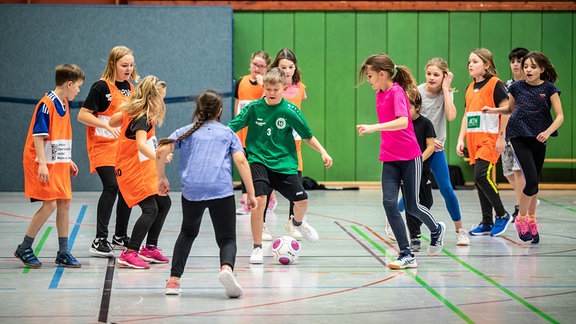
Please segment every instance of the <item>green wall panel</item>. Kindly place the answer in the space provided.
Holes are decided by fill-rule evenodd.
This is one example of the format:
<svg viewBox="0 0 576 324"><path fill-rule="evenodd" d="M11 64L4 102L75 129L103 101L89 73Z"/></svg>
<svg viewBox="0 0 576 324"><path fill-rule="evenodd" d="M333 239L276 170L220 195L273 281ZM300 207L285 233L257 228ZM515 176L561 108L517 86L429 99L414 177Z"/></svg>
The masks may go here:
<svg viewBox="0 0 576 324"><path fill-rule="evenodd" d="M357 23L356 30L356 53L355 76L356 77L362 64L369 55L387 52L386 42L387 44L387 14L380 12L365 12L356 14ZM379 154L380 137L379 134L371 134L361 137L355 132L356 148L356 179L359 181L376 181L380 180L381 170L381 164L378 160ZM367 82L356 87L356 124L370 124L377 123L377 118L375 106L375 92Z"/></svg>
<svg viewBox="0 0 576 324"><path fill-rule="evenodd" d="M462 166L467 180L471 179L471 168L454 152L464 110L464 96L467 85L472 81L467 70L468 55L474 48L485 47L491 50L501 79L506 80L511 77L507 55L512 48L520 46L547 53L560 76L557 85L560 89L565 118L559 137L551 140L548 149L549 157L572 158L576 149L573 129L576 119L571 108L576 98L574 87L576 59L573 54L576 35L574 12L313 12L239 12L235 13L234 45L235 77L246 74L251 53L260 49L267 50L273 58L280 48L289 47L295 51L307 87L308 99L304 101L302 109L315 135L334 158L334 167L328 170L323 167L318 154L305 145L303 150L305 167L303 173L318 180L333 181L377 181L380 177L380 164L377 160L379 149L379 136L375 133L360 138L355 131L355 124L376 122L374 91L366 84L358 86L357 76L359 67L367 56L381 52L389 54L396 64L409 66L419 84L425 81L424 66L431 57L440 56L446 59L455 77L452 85L457 89L454 97L458 115L455 121L448 123L448 138L445 149L449 164ZM571 168L572 164L546 164L544 175L560 174L561 169Z"/></svg>
<svg viewBox="0 0 576 324"><path fill-rule="evenodd" d="M334 166L326 171L326 181L350 181L355 179L356 168L355 145L356 138L355 127L355 106L356 62L354 45L356 41L355 26L356 22L355 15L347 13L326 13L326 116L326 148L334 160Z"/></svg>

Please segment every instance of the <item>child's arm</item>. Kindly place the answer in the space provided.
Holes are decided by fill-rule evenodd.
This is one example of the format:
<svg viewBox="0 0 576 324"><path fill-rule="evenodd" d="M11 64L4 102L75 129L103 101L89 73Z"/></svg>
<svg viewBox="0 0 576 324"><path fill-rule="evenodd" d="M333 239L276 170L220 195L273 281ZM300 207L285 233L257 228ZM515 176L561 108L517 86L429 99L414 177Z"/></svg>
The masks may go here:
<svg viewBox="0 0 576 324"><path fill-rule="evenodd" d="M457 141L456 152L458 156L464 156L464 150L465 144L464 144L466 132L467 132L467 118L466 113L465 113L462 118L461 127Z"/></svg>
<svg viewBox="0 0 576 324"><path fill-rule="evenodd" d="M451 72L447 72L444 76L442 84L442 89L444 101L444 108L447 120L452 121L456 118L457 114L457 110L453 101L452 91L450 90L450 86L454 76Z"/></svg>
<svg viewBox="0 0 576 324"><path fill-rule="evenodd" d="M33 136L33 140L37 158L39 166L38 167L38 178L41 183L49 183L49 172L47 166L44 149L44 136Z"/></svg>
<svg viewBox="0 0 576 324"><path fill-rule="evenodd" d="M552 124L543 132L537 135L536 139L542 143L546 142L550 135L560 127L564 121L564 117L560 98L558 93L556 93L550 97L550 100L555 114L555 118Z"/></svg>
<svg viewBox="0 0 576 324"><path fill-rule="evenodd" d="M118 128L118 133L120 132L119 128L122 124L122 112L116 112L109 120L108 122L109 126L114 128Z"/></svg>
<svg viewBox="0 0 576 324"><path fill-rule="evenodd" d="M168 156L174 151L174 146L173 142L168 144L160 145L157 150L156 155L156 164L158 179L158 194L162 196L166 196L170 191L170 185L165 173L165 165L167 161Z"/></svg>
<svg viewBox="0 0 576 324"><path fill-rule="evenodd" d="M252 179L250 167L243 151L238 151L232 154L232 158L236 167L239 172L243 182L246 188L247 194L247 203L251 210L252 209L257 208L258 203L255 196L255 192Z"/></svg>
<svg viewBox="0 0 576 324"><path fill-rule="evenodd" d="M366 124L358 125L357 124L356 128L360 136L362 136L368 133L371 133L379 131L389 131L405 129L408 127L408 117L402 116L391 121L383 123L367 125Z"/></svg>
<svg viewBox="0 0 576 324"><path fill-rule="evenodd" d="M107 130L111 133L116 137L118 137L120 131L119 126L112 126L104 120L102 120L93 115L92 111L86 108L80 108L77 119L80 122L92 127L103 128Z"/></svg>
<svg viewBox="0 0 576 324"><path fill-rule="evenodd" d="M422 153L422 161L424 161L430 157L434 152L435 146L435 141L434 137L427 137L426 140L426 148Z"/></svg>
<svg viewBox="0 0 576 324"><path fill-rule="evenodd" d="M322 156L323 161L326 168L330 168L331 167L333 162L331 157L319 142L313 135L311 138L305 139L304 140L309 146L321 154Z"/></svg>
<svg viewBox="0 0 576 324"><path fill-rule="evenodd" d="M155 160L156 156L156 152L151 148L147 145L147 131L141 129L137 129L139 130L136 130L136 144L139 152L145 156L152 160Z"/></svg>
<svg viewBox="0 0 576 324"><path fill-rule="evenodd" d="M70 170L70 174L74 177L76 177L79 171L79 170L76 164L72 161L71 160Z"/></svg>

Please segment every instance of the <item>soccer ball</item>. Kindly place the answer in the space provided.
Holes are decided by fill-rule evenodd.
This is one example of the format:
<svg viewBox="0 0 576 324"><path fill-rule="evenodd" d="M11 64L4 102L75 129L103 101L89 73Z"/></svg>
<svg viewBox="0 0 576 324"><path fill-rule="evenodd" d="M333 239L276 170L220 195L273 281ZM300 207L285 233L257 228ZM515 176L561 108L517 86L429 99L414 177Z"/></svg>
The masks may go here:
<svg viewBox="0 0 576 324"><path fill-rule="evenodd" d="M284 265L287 265L295 262L298 258L300 250L300 245L297 240L290 236L283 236L278 238L273 242L272 246L272 250L275 261L276 261Z"/></svg>

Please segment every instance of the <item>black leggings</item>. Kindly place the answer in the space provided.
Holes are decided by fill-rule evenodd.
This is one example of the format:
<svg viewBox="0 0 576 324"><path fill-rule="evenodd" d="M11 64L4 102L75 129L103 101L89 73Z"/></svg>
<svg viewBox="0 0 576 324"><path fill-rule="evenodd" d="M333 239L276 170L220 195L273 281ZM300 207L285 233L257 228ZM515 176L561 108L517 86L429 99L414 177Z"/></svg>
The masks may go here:
<svg viewBox="0 0 576 324"><path fill-rule="evenodd" d="M482 216L482 224L493 225L494 223L492 211L496 211L496 216L501 216L505 215L506 211L504 208L496 185L492 179L492 170L495 166L495 164L489 162L481 159L477 159L474 165L474 177L481 208Z"/></svg>
<svg viewBox="0 0 576 324"><path fill-rule="evenodd" d="M234 267L237 249L236 242L236 224L235 201L234 196L229 196L224 198L202 201L189 201L182 197L182 208L183 214L181 230L174 246L171 272L171 276L180 278L184 271L193 243L199 232L203 214L207 207L213 224L216 241L220 251L220 265L229 265L232 269Z"/></svg>
<svg viewBox="0 0 576 324"><path fill-rule="evenodd" d="M138 203L142 211L142 214L135 223L129 243L127 247L130 249L138 251L145 237L147 237L146 243L152 245L158 245L158 239L166 217L171 207L171 200L169 196L152 195Z"/></svg>
<svg viewBox="0 0 576 324"><path fill-rule="evenodd" d="M524 175L526 182L523 192L526 196L532 196L538 193L539 189L539 183L546 153L546 144L540 142L534 137L521 137L517 138L509 139L514 149L515 155Z"/></svg>
<svg viewBox="0 0 576 324"><path fill-rule="evenodd" d="M96 238L107 238L109 233L108 228L114 204L117 196L116 214L115 235L120 237L126 236L131 212L131 208L126 203L122 195L118 189L118 186L114 166L104 166L96 168L98 174L103 185L103 189L97 205L97 217Z"/></svg>
<svg viewBox="0 0 576 324"><path fill-rule="evenodd" d="M419 195L419 203L430 210L433 204L432 185L433 184L429 183L430 177L430 169L422 171L422 176L420 184ZM421 234L421 229L422 221L408 212L406 210L406 222L408 229L409 234L411 239L419 239Z"/></svg>

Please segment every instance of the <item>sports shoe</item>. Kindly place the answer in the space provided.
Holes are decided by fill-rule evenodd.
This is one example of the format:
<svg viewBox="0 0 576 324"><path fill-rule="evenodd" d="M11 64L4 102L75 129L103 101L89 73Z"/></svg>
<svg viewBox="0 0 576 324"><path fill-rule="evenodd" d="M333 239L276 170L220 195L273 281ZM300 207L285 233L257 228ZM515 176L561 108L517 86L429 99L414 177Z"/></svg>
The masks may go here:
<svg viewBox="0 0 576 324"><path fill-rule="evenodd" d="M493 227L493 225L480 223L477 227L473 229L468 232L469 234L475 236L488 235L490 234Z"/></svg>
<svg viewBox="0 0 576 324"><path fill-rule="evenodd" d="M445 224L442 222L438 222L438 229L435 233L431 233L430 245L429 246L427 250L427 254L431 256L433 256L437 255L442 251L443 245L444 234L446 229Z"/></svg>
<svg viewBox="0 0 576 324"><path fill-rule="evenodd" d="M411 239L410 246L410 251L413 252L419 252L421 248L421 241L417 238L413 238L415 239Z"/></svg>
<svg viewBox="0 0 576 324"><path fill-rule="evenodd" d="M514 211L512 215L511 214L512 218L512 222L510 223L514 223L517 216L519 212L519 205L515 205L514 207Z"/></svg>
<svg viewBox="0 0 576 324"><path fill-rule="evenodd" d="M529 223L527 221L517 220L515 223L515 227L518 233L518 236L522 241L526 242L532 240L532 235Z"/></svg>
<svg viewBox="0 0 576 324"><path fill-rule="evenodd" d="M159 248L155 247L157 246L147 244L143 247L141 249L138 255L140 259L150 263L157 263L161 264L170 262L169 261L169 259L162 255Z"/></svg>
<svg viewBox="0 0 576 324"><path fill-rule="evenodd" d="M167 281L165 289L165 295L180 295L181 293L180 283L179 279L171 278L168 280Z"/></svg>
<svg viewBox="0 0 576 324"><path fill-rule="evenodd" d="M114 257L114 252L112 251L112 247L110 243L108 242L106 238L95 238L93 241L89 250L89 253L94 256L99 257Z"/></svg>
<svg viewBox="0 0 576 324"><path fill-rule="evenodd" d="M245 200L240 200L241 207L237 209L236 210L236 214L239 215L246 215L251 213L251 212L248 205Z"/></svg>
<svg viewBox="0 0 576 324"><path fill-rule="evenodd" d="M262 264L263 262L263 253L262 248L258 247L257 247L253 249L253 250L250 257L250 263L253 264Z"/></svg>
<svg viewBox="0 0 576 324"><path fill-rule="evenodd" d="M236 280L234 274L229 270L225 269L220 271L219 276L219 280L224 287L225 287L225 291L226 295L230 298L238 298L243 295L243 290Z"/></svg>
<svg viewBox="0 0 576 324"><path fill-rule="evenodd" d="M495 222L493 227L490 233L490 236L496 237L502 235L506 230L509 224L511 223L512 219L512 218L507 211L504 216L496 216Z"/></svg>
<svg viewBox="0 0 576 324"><path fill-rule="evenodd" d="M75 259L69 251L65 252L58 252L55 261L56 264L66 267L71 268L81 268L81 264Z"/></svg>
<svg viewBox="0 0 576 324"><path fill-rule="evenodd" d="M272 241L273 238L268 229L266 225L266 223L263 224L262 239L264 241Z"/></svg>
<svg viewBox="0 0 576 324"><path fill-rule="evenodd" d="M114 234L112 242L113 248L113 249L124 250L126 250L130 239L128 236L115 236Z"/></svg>
<svg viewBox="0 0 576 324"><path fill-rule="evenodd" d="M417 268L417 264L416 260L414 256L410 251L406 250L402 250L399 254L397 260L392 262L387 265L391 269L400 269L413 268Z"/></svg>
<svg viewBox="0 0 576 324"><path fill-rule="evenodd" d="M20 259L24 264L25 265L32 268L39 268L43 265L42 264L35 255L32 249L33 248L30 248L22 249L19 244L18 246L14 253L14 256Z"/></svg>
<svg viewBox="0 0 576 324"><path fill-rule="evenodd" d="M127 250L121 252L120 256L117 261L118 264L124 266L135 269L149 269L149 264L141 259L139 256L138 251L132 250Z"/></svg>
<svg viewBox="0 0 576 324"><path fill-rule="evenodd" d="M272 195L270 198L267 208L269 210L274 211L277 206L277 200L276 195Z"/></svg>
<svg viewBox="0 0 576 324"><path fill-rule="evenodd" d="M469 246L470 244L470 240L466 231L464 228L460 228L456 233L456 238L457 246Z"/></svg>
<svg viewBox="0 0 576 324"><path fill-rule="evenodd" d="M298 230L301 234L303 238L310 242L315 242L319 240L319 236L318 232L303 219L301 225L297 226L294 225L294 228Z"/></svg>
<svg viewBox="0 0 576 324"><path fill-rule="evenodd" d="M289 236L290 236L297 240L301 240L302 238L302 234L297 230L293 224L292 220L293 216L291 216L284 226Z"/></svg>
<svg viewBox="0 0 576 324"><path fill-rule="evenodd" d="M530 230L529 232L531 233L532 237L532 244L538 244L539 242L539 235L538 230L540 226L534 219L534 222L528 222Z"/></svg>
<svg viewBox="0 0 576 324"><path fill-rule="evenodd" d="M396 241L396 238L392 229L388 221L386 219L386 224L385 231L388 237L391 241Z"/></svg>

